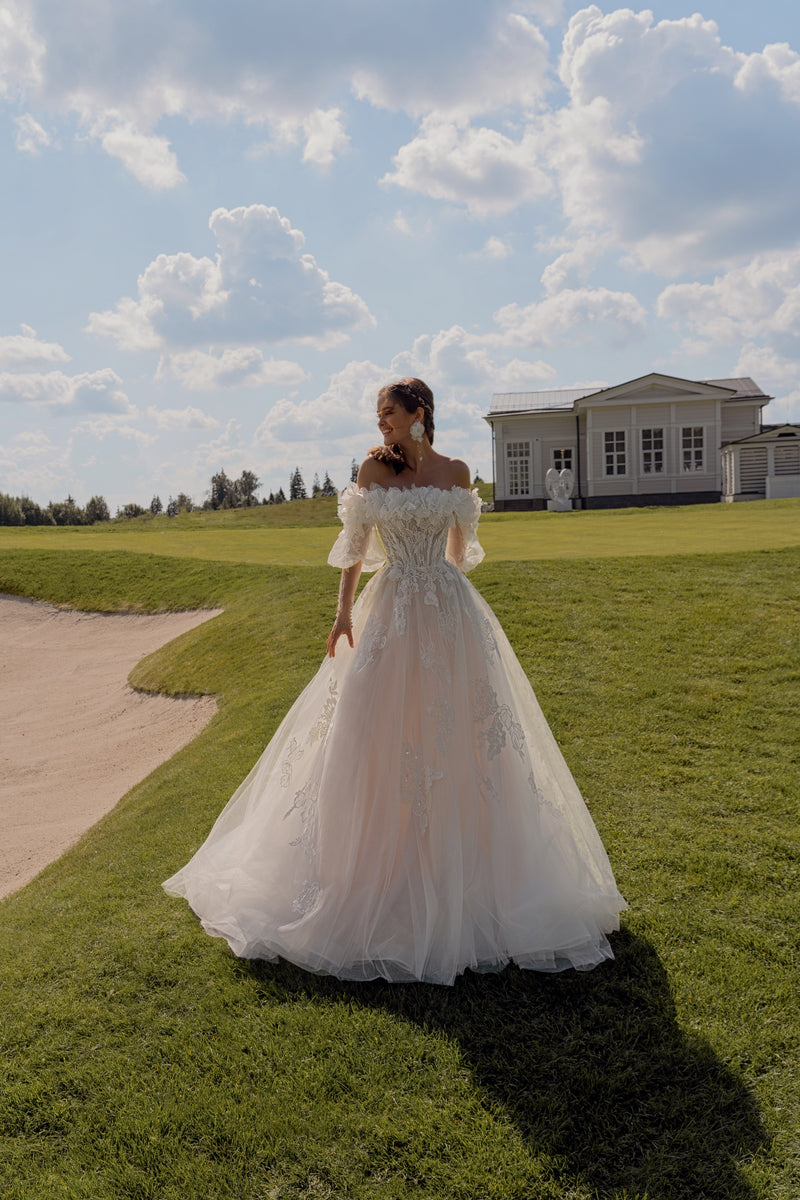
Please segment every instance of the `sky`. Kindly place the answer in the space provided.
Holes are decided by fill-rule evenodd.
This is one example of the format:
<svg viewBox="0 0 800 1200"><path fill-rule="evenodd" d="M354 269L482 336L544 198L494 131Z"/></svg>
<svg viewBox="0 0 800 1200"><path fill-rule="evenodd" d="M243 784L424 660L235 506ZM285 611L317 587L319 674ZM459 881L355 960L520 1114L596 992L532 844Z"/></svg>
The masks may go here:
<svg viewBox="0 0 800 1200"><path fill-rule="evenodd" d="M491 479L491 435L485 420L492 392L617 384L654 371L695 379L749 375L774 398L764 411L765 421L800 421L800 5L785 0L663 0L643 9L555 0L64 0L0 0L0 491L46 501L104 495L111 509L186 492L201 504L213 473L254 470L265 494L284 486L297 465L307 484L327 470L338 488L377 439L373 409L380 384L408 374L426 379L436 395L436 447Z"/></svg>

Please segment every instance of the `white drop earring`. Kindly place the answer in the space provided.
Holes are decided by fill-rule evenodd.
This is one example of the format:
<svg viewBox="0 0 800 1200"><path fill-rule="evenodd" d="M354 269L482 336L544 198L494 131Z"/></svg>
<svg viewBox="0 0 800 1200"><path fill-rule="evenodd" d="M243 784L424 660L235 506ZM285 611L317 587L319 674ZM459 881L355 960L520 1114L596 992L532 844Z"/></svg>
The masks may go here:
<svg viewBox="0 0 800 1200"><path fill-rule="evenodd" d="M418 459L420 463L423 461L422 447L422 443L424 435L424 424L416 419L412 424L409 431L412 440L418 444Z"/></svg>

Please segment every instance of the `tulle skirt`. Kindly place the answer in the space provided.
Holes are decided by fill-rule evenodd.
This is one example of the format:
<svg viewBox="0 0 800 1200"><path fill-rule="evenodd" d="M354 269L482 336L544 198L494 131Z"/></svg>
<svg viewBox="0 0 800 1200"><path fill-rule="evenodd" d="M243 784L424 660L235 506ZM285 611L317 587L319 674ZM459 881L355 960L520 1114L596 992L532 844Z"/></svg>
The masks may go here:
<svg viewBox="0 0 800 1200"><path fill-rule="evenodd" d="M309 970L351 979L420 980L448 984L463 970L497 970L510 961L534 970L588 969L613 956L606 935L619 927L618 913L625 908L599 835L520 665L488 604L457 569L448 565L442 587L434 593L387 565L368 583L354 609L355 651L343 639L293 705L260 758L220 815L207 839L188 864L163 885L168 893L185 897L209 934L225 938L236 955L250 959L285 958Z"/></svg>

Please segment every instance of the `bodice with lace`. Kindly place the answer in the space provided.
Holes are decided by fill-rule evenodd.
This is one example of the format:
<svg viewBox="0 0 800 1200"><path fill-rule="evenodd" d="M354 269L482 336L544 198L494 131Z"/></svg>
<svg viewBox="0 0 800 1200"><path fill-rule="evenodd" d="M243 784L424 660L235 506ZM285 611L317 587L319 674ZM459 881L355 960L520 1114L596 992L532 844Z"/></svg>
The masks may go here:
<svg viewBox="0 0 800 1200"><path fill-rule="evenodd" d="M329 565L346 568L360 561L365 571L374 571L386 561L396 568L423 571L441 567L445 559L449 533L452 528L457 534L453 541L458 549L453 561L462 571L469 571L485 557L476 533L481 507L479 492L457 487L447 490L431 486L393 487L385 488L375 484L366 490L351 483L339 496L339 515L344 525L328 558Z"/></svg>

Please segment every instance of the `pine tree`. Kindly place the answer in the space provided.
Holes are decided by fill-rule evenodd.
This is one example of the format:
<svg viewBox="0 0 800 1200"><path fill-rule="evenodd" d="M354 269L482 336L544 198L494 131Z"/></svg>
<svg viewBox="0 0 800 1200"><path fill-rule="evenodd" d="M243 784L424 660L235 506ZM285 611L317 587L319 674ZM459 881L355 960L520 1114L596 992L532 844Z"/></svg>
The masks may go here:
<svg viewBox="0 0 800 1200"><path fill-rule="evenodd" d="M350 478L350 482L357 482L359 466L355 459L352 459L351 463Z"/></svg>
<svg viewBox="0 0 800 1200"><path fill-rule="evenodd" d="M337 490L330 477L328 472L326 470L321 490L321 497L331 497L337 495Z"/></svg>
<svg viewBox="0 0 800 1200"><path fill-rule="evenodd" d="M296 500L307 499L307 494L304 482L298 466L290 478L290 490L289 499L292 501Z"/></svg>

